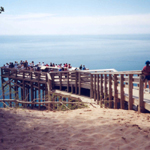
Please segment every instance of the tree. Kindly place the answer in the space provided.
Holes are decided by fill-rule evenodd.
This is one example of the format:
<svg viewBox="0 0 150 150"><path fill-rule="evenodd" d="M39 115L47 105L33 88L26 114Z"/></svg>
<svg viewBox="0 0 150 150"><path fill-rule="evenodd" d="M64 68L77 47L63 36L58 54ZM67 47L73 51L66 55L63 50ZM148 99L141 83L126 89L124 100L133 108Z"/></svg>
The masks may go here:
<svg viewBox="0 0 150 150"><path fill-rule="evenodd" d="M1 6L0 9L0 13L3 12L4 12L4 7Z"/></svg>

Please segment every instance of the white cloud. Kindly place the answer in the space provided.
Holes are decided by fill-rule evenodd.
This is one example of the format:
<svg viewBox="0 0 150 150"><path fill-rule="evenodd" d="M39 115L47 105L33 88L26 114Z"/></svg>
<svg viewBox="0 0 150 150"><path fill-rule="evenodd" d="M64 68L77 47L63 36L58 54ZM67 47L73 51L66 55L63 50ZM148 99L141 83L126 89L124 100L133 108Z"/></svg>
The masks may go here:
<svg viewBox="0 0 150 150"><path fill-rule="evenodd" d="M7 35L14 34L14 35L19 34L69 34L125 34L146 33L150 33L150 14L140 15L135 15L113 16L99 16L91 17L87 16L83 17L64 17L56 16L52 14L46 14L40 13L38 14L16 15L17 16L11 15L8 16L4 14L0 15L0 34L4 34L2 35L9 34Z"/></svg>
<svg viewBox="0 0 150 150"><path fill-rule="evenodd" d="M38 19L50 17L55 15L54 14L44 13L37 13L39 14L32 13L28 13L30 14L18 15L6 15L2 14L5 16L2 16L6 19L15 20L19 20L17 21L22 20L28 19L26 20L33 19Z"/></svg>

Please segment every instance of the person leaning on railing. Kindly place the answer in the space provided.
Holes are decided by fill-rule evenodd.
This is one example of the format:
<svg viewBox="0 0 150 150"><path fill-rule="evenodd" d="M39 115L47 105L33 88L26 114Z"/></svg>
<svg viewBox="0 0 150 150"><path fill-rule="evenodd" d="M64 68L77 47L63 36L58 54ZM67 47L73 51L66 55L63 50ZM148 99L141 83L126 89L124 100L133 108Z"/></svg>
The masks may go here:
<svg viewBox="0 0 150 150"><path fill-rule="evenodd" d="M149 88L148 92L150 93L150 65L149 67L150 61L146 61L145 64L147 65L143 67L142 74L146 75L145 76L145 83L144 92L146 92L147 84L147 80L148 82Z"/></svg>

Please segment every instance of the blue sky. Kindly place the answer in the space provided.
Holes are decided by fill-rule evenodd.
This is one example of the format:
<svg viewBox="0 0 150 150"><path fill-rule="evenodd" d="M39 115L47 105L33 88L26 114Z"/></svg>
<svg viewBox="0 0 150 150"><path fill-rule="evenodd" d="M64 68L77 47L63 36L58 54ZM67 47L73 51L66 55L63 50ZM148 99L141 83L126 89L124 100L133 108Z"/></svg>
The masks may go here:
<svg viewBox="0 0 150 150"><path fill-rule="evenodd" d="M0 0L0 6L3 6L5 8L5 12L0 15L0 35L53 35L84 34L146 34L150 34L150 0Z"/></svg>

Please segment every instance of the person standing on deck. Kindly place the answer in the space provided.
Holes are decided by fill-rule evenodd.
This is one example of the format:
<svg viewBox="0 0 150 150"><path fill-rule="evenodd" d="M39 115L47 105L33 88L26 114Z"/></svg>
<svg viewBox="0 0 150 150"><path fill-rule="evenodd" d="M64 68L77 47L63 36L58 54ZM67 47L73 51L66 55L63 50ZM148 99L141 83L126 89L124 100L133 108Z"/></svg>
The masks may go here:
<svg viewBox="0 0 150 150"><path fill-rule="evenodd" d="M79 67L80 70L82 70L82 63Z"/></svg>
<svg viewBox="0 0 150 150"><path fill-rule="evenodd" d="M44 62L42 62L42 66L45 66Z"/></svg>
<svg viewBox="0 0 150 150"><path fill-rule="evenodd" d="M39 61L38 66L41 67L41 63Z"/></svg>
<svg viewBox="0 0 150 150"><path fill-rule="evenodd" d="M149 67L150 61L147 61L145 62L146 66L144 66L142 72L145 76L145 83L144 92L146 92L147 84L147 82L148 80L149 90L148 92L150 93L150 65Z"/></svg>

